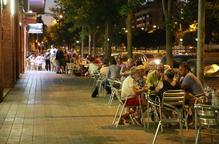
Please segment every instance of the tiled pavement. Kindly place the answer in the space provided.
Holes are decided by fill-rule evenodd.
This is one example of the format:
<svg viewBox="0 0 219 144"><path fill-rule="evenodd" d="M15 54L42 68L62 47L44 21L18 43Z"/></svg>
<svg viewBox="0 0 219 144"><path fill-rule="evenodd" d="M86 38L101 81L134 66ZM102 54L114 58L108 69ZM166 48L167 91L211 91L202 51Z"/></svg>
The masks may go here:
<svg viewBox="0 0 219 144"><path fill-rule="evenodd" d="M79 78L71 76L60 75L50 72L35 72L31 71L24 74L13 89L9 93L8 95L0 105L0 144L149 144L152 142L153 134L153 130L145 130L141 127L137 126L120 126L117 128L111 125L114 113L118 102L113 102L112 106L107 105L107 99L103 97L91 98L90 93L91 89L89 85L89 78ZM179 130L170 130L158 135L158 144L176 144L180 143ZM194 144L194 130L187 130L189 131L184 130L186 144ZM206 144L205 138L201 138Z"/></svg>

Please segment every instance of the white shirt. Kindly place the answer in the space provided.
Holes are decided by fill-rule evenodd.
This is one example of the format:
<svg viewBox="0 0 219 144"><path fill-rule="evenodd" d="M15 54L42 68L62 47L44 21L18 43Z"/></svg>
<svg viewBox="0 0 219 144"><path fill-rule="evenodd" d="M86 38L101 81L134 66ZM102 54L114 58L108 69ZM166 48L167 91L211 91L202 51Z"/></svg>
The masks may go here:
<svg viewBox="0 0 219 144"><path fill-rule="evenodd" d="M91 76L94 75L95 72L98 72L98 68L99 68L96 64L92 63L90 63L88 67L88 71Z"/></svg>
<svg viewBox="0 0 219 144"><path fill-rule="evenodd" d="M122 84L121 95L121 99L124 100L128 97L132 97L134 94L133 88L136 84L134 79L129 75L127 78L126 77Z"/></svg>

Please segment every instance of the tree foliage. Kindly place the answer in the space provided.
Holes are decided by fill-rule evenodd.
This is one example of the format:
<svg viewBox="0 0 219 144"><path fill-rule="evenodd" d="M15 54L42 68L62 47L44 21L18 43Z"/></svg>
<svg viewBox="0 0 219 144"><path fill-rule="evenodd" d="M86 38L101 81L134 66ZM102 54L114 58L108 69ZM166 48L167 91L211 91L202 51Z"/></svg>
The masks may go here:
<svg viewBox="0 0 219 144"><path fill-rule="evenodd" d="M219 1L217 0L211 0L207 1L206 2L206 22L206 43L219 43L219 27L216 26L219 25ZM189 25L195 21L197 22L198 14L198 1L196 0L189 0L189 1L185 6L185 18L184 20L185 24L187 27L187 29Z"/></svg>

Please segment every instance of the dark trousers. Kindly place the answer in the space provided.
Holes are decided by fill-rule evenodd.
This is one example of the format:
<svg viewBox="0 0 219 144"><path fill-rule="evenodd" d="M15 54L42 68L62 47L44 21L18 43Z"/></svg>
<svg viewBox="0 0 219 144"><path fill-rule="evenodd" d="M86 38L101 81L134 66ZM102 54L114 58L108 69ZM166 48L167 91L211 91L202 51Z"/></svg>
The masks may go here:
<svg viewBox="0 0 219 144"><path fill-rule="evenodd" d="M106 91L108 93L106 94L111 94L111 88L108 80L104 80L106 81L103 81L102 85Z"/></svg>
<svg viewBox="0 0 219 144"><path fill-rule="evenodd" d="M47 71L51 71L51 64L50 60L45 60L45 68Z"/></svg>

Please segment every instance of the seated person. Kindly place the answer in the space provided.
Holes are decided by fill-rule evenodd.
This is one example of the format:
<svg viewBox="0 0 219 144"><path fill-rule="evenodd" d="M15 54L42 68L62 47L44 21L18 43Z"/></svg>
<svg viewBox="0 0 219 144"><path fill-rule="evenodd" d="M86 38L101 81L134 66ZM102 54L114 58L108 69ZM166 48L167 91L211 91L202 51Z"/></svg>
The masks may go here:
<svg viewBox="0 0 219 144"><path fill-rule="evenodd" d="M106 77L107 73L108 73L109 67L108 61L109 60L105 59L104 58L103 63L100 69L100 74L102 77Z"/></svg>
<svg viewBox="0 0 219 144"><path fill-rule="evenodd" d="M94 76L97 72L98 73L99 66L94 63L94 60L96 59L92 58L91 57L90 63L88 65L88 72L90 76Z"/></svg>
<svg viewBox="0 0 219 144"><path fill-rule="evenodd" d="M116 61L114 57L111 57L110 61L110 65L108 70L107 73L106 77L109 79L119 79L120 77L120 67L116 65Z"/></svg>
<svg viewBox="0 0 219 144"><path fill-rule="evenodd" d="M111 57L110 61L110 65L107 72L106 76L106 80L103 82L103 86L107 92L107 94L111 94L111 90L109 80L110 79L112 80L119 79L120 75L120 66L119 68L116 64L116 61L114 57Z"/></svg>
<svg viewBox="0 0 219 144"><path fill-rule="evenodd" d="M157 66L156 69L157 70L154 70L148 73L146 83L148 87L151 91L154 91L158 84L160 80L163 80L164 70L164 66L161 64Z"/></svg>
<svg viewBox="0 0 219 144"><path fill-rule="evenodd" d="M125 101L126 99L126 106L138 106L142 104L143 105L141 106L146 108L147 104L147 101L144 99L140 97L140 94L147 91L148 90L147 87L138 88L137 82L140 78L139 70L135 67L132 67L130 71L130 75L123 81L121 91L121 97L122 101ZM127 114L124 114L122 117L122 121L127 115ZM139 111L134 111L134 112L139 114ZM131 111L130 110L128 114L130 114Z"/></svg>
<svg viewBox="0 0 219 144"><path fill-rule="evenodd" d="M181 63L179 66L179 73L181 77L180 83L181 89L186 90L184 91L188 94L186 94L186 103L190 105L193 105L196 99L196 97L203 96L204 94L204 89L202 84L200 80L191 72L189 67L187 63Z"/></svg>
<svg viewBox="0 0 219 144"><path fill-rule="evenodd" d="M155 90L158 94L158 95L160 98L161 101L162 97L162 96L165 91L169 90L173 90L180 89L180 87L177 82L175 78L174 80L174 71L171 69L167 69L169 70L165 71L164 75L164 79L161 81L160 81L158 85L155 89Z"/></svg>
<svg viewBox="0 0 219 144"><path fill-rule="evenodd" d="M127 64L122 66L120 71L121 81L122 81L127 77L128 77L130 73L129 73L131 68L134 66L134 60L131 58L129 58L127 62Z"/></svg>

